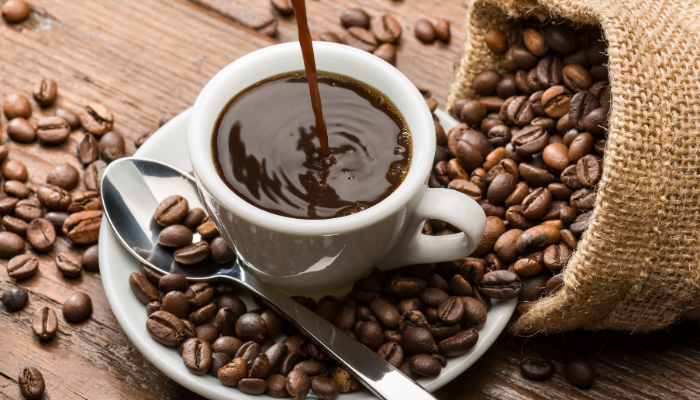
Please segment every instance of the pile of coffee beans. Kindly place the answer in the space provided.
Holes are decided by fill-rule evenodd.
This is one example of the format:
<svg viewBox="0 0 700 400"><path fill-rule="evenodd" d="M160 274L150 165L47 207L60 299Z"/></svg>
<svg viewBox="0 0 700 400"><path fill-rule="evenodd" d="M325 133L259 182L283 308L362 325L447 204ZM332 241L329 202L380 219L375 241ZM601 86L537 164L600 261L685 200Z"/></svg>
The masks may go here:
<svg viewBox="0 0 700 400"><path fill-rule="evenodd" d="M457 99L451 110L453 116L463 122L446 133L436 121L438 147L429 186L453 189L468 195L480 204L487 216L487 225L482 241L471 256L455 262L454 269L463 264L480 265L486 271L512 271L523 280L518 311L525 312L542 297L552 295L564 285L561 272L577 246L577 242L586 229L595 204L597 187L602 175L602 160L606 144L605 138L611 95L606 65L606 47L600 27L547 23L527 20L519 28L523 45L509 42L505 33L493 27L484 36L485 43L493 53L502 56L500 65L509 74L487 69L476 75L472 83L478 98ZM533 359L523 363L523 373L534 378L551 373L552 367ZM424 227L423 233L437 235L456 233L458 229L439 220L429 220ZM588 379L571 380L583 388ZM436 104L427 99L432 110Z"/></svg>
<svg viewBox="0 0 700 400"><path fill-rule="evenodd" d="M153 217L157 224L165 227L158 235L158 244L165 247L178 248L174 252L174 257L177 262L186 265L196 264L210 257L215 262L221 264L233 261L237 257L233 251L219 234L217 228L202 208L197 207L190 209L188 202L185 198L179 195L172 195L162 201L157 207ZM193 231L199 234L203 240L193 242Z"/></svg>
<svg viewBox="0 0 700 400"><path fill-rule="evenodd" d="M257 298L252 297L259 308L250 311L228 284L189 283L184 276L177 274L162 275L142 264L140 273L132 273L128 282L136 297L145 304L148 317L146 329L155 340L166 346L177 346L186 368L192 373L216 375L222 384L238 388L246 394L267 394L276 398L288 396L298 399L305 398L309 391L324 399L335 399L339 394L359 390L360 384L347 369L338 365L314 343ZM480 330L486 322L492 299L508 299L517 297L521 290L521 281L516 273L505 270L488 271L480 262L414 265L388 273L378 272L355 283L352 291L342 301L333 296L325 296L317 302L313 299L299 296L293 298L371 349L411 378L438 376L447 363L447 358L465 354L477 343ZM187 219L187 205L180 196L172 196L160 203L155 217L158 222L176 215L171 221ZM179 225L182 237L187 236L179 245L192 240L191 228L173 223L163 230Z"/></svg>
<svg viewBox="0 0 700 400"><path fill-rule="evenodd" d="M445 19L438 19L434 25L430 20L424 19L419 19L414 26L414 31L415 37L425 44L431 44L438 40L444 43L449 43L451 35L450 32L450 23Z"/></svg>

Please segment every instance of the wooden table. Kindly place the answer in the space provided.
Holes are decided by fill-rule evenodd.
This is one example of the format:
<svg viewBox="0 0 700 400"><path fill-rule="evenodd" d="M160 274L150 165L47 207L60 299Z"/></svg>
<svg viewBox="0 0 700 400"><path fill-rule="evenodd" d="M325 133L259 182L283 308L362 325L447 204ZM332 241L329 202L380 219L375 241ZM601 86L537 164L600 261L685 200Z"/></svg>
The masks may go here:
<svg viewBox="0 0 700 400"><path fill-rule="evenodd" d="M294 21L279 17L278 35L273 39L251 29L274 14L267 0L31 0L31 18L15 26L0 22L0 97L17 91L29 94L34 83L42 76L52 77L59 83L60 97L56 105L47 109L36 108L31 119L53 114L58 106L76 110L92 101L100 101L113 110L116 120L114 129L128 138L127 153L134 153L133 141L145 132L156 130L163 114L177 113L190 106L205 83L220 69L237 58L256 49L297 38ZM52 252L41 256L40 273L19 283L31 293L28 307L14 314L0 309L0 398L20 399L16 378L23 367L33 364L44 373L49 399L131 399L150 398L187 399L200 398L160 373L135 350L110 311L98 273L85 273L77 279L67 279L58 274L52 259L58 251L81 251L61 236ZM700 396L700 357L697 326L687 323L658 334L631 337L625 334L580 332L564 335L513 338L505 334L472 368L436 393L439 399L491 398L496 399L535 398L690 398ZM344 9L357 5L373 15L388 11L397 16L404 28L397 65L418 87L431 90L442 106L449 90L454 61L459 58L465 36L464 21L466 7L461 0L424 1L354 0L313 0L308 3L311 30L317 35L324 30L343 32L337 18ZM22 160L28 167L31 188L44 184L47 171L57 163L65 162L81 167L73 155L81 135L76 130L65 145L48 148L35 143L26 145L8 142L4 116L2 122L3 142L10 143L10 158ZM59 316L59 334L51 341L39 342L31 332L31 318L38 307L48 305L59 311L61 303L77 289L91 295L95 311L88 321L69 325ZM592 389L580 390L568 383L562 373L562 360L567 349L586 350L593 361L598 376ZM451 44L422 45L414 38L412 28L417 19L426 17L450 19L453 36ZM518 366L522 355L536 350L554 358L557 371L552 378L541 383L521 377ZM0 267L0 292L16 284Z"/></svg>

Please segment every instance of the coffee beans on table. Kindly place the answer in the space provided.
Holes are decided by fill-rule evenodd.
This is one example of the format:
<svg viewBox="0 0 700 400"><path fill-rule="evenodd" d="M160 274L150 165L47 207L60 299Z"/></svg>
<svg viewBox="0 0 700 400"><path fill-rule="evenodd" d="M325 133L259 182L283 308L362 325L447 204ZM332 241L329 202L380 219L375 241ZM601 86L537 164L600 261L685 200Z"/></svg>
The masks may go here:
<svg viewBox="0 0 700 400"><path fill-rule="evenodd" d="M13 312L18 311L24 308L28 301L28 295L27 291L23 288L19 286L14 286L4 292L2 296L2 302L5 308L9 312Z"/></svg>
<svg viewBox="0 0 700 400"><path fill-rule="evenodd" d="M66 299L63 304L62 311L64 318L69 322L77 323L89 318L92 312L92 302L90 297L86 293L80 292L76 292Z"/></svg>
<svg viewBox="0 0 700 400"><path fill-rule="evenodd" d="M38 269L39 262L36 256L29 254L24 254L13 257L8 263L7 268L8 275L12 278L20 280L28 278L34 275Z"/></svg>
<svg viewBox="0 0 700 400"><path fill-rule="evenodd" d="M58 322L55 311L48 307L44 306L39 308L34 315L32 322L32 328L35 334L39 339L46 340L54 337L58 328Z"/></svg>
<svg viewBox="0 0 700 400"><path fill-rule="evenodd" d="M42 375L40 371L33 367L25 367L20 373L17 381L20 387L20 392L25 399L30 400L37 400L42 398L45 390L45 383Z"/></svg>

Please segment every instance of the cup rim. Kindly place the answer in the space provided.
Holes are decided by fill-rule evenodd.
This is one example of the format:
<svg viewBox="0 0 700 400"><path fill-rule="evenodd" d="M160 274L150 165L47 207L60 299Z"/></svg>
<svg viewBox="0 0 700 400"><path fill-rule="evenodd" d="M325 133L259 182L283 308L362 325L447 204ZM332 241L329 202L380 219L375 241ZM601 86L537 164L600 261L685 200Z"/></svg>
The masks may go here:
<svg viewBox="0 0 700 400"><path fill-rule="evenodd" d="M367 52L349 46L327 42L313 42L317 65L322 65L325 57L346 60L350 68L359 65L381 76L382 81L400 93L403 101L409 103L411 109L402 109L393 96L386 95L395 103L406 120L412 137L412 159L409 171L401 185L381 202L359 213L330 219L302 219L277 215L258 208L236 195L222 180L214 167L211 146L211 139L216 120L205 115L208 109L218 107L216 117L236 93L228 94L225 105L215 105L225 89L225 83L239 79L241 72L264 65L273 65L281 70L268 76L304 69L299 42L289 42L260 49L241 57L224 68L209 81L197 97L188 126L188 141L190 160L198 181L220 205L238 217L243 218L254 225L277 231L296 234L319 235L338 234L366 227L400 211L426 183L431 169L435 151L435 130L433 120L425 100L419 91L407 77L392 65ZM354 77L346 71L330 70L319 67L319 71L329 72ZM245 88L268 77L263 78L243 84Z"/></svg>

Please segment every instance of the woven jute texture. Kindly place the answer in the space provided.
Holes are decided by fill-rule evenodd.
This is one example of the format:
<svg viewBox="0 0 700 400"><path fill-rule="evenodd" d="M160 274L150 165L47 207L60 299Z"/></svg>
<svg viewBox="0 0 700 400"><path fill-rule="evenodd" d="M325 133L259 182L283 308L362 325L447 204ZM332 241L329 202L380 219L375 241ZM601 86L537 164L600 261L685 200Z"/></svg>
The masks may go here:
<svg viewBox="0 0 700 400"><path fill-rule="evenodd" d="M553 296L545 298L515 322L510 331L522 335L577 329L609 329L640 333L663 328L682 317L700 318L700 1L662 0L474 0L469 5L467 22L468 36L464 56L448 101L448 108L456 99L474 96L470 83L477 72L489 68L500 70L497 57L490 53L483 41L483 33L493 25L512 34L517 19L532 16L562 17L577 23L602 25L608 46L612 98L607 146L604 159L604 172L599 188L595 209L588 228L564 271L565 287Z"/></svg>

